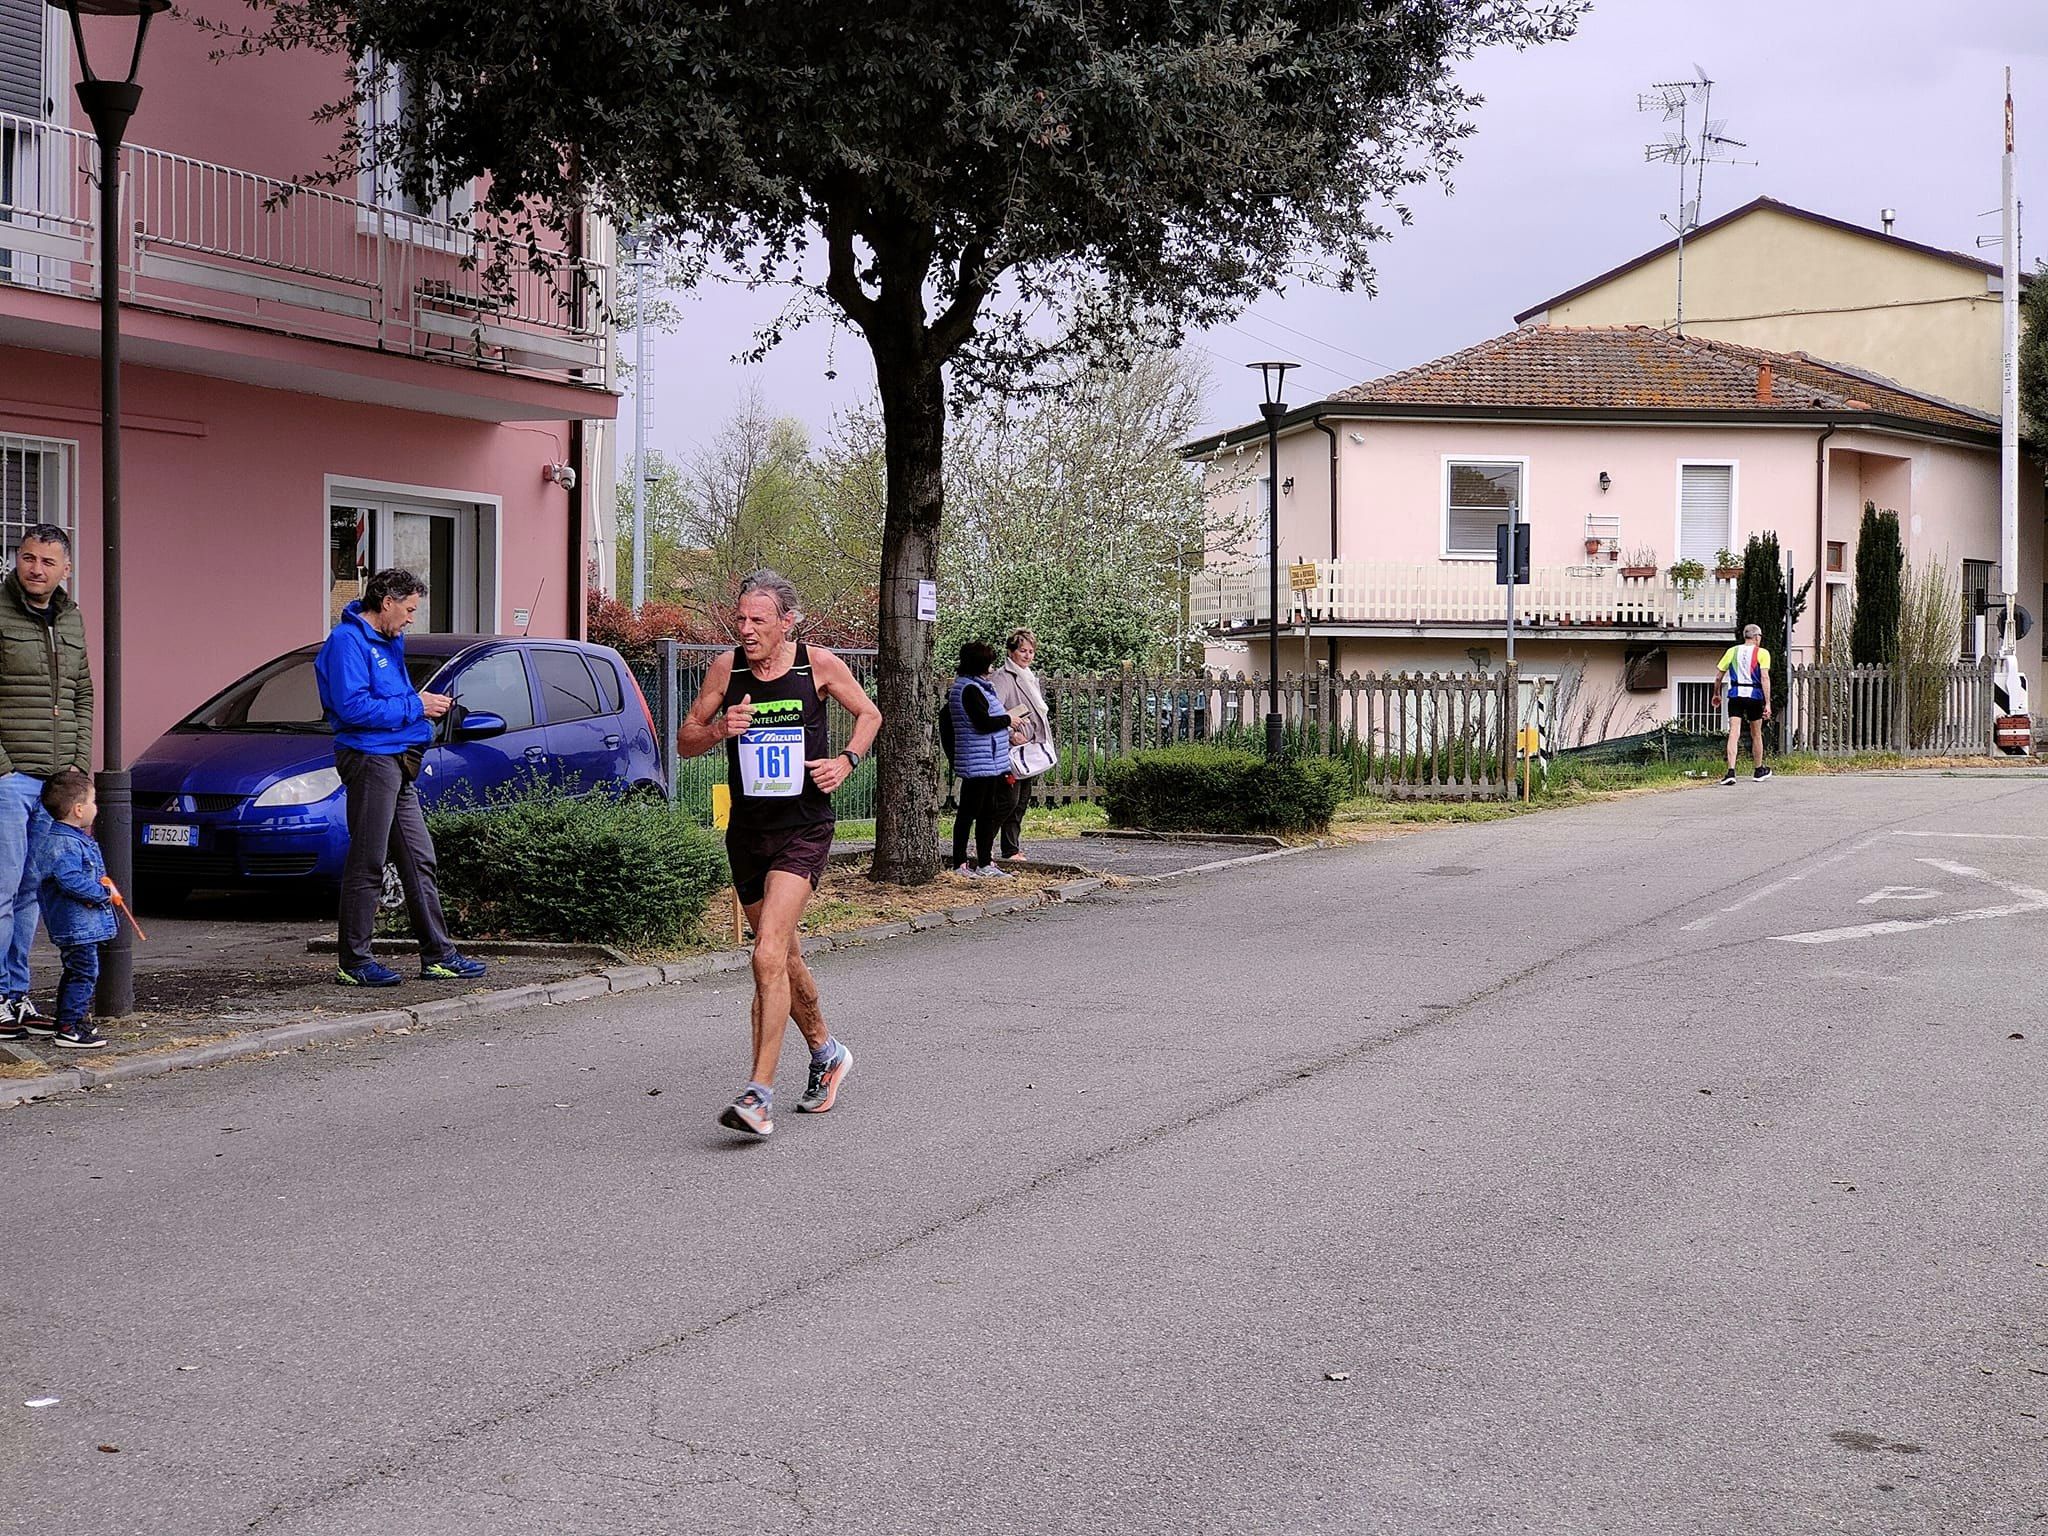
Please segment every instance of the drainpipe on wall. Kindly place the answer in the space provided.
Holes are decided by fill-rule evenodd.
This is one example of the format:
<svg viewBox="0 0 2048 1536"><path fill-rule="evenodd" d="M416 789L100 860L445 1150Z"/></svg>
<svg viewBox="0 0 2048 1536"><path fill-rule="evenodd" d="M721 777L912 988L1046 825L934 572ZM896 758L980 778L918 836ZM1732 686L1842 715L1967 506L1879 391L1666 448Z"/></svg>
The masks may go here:
<svg viewBox="0 0 2048 1536"><path fill-rule="evenodd" d="M585 596L587 583L585 546L586 542L588 488L595 477L586 463L586 425L582 419L569 422L568 460L575 468L575 488L568 493L567 532L569 590L567 636L579 640L588 639Z"/></svg>
<svg viewBox="0 0 2048 1536"><path fill-rule="evenodd" d="M1328 483L1329 487L1330 557L1333 563L1339 558L1339 531L1340 521L1339 498L1339 440L1337 432L1319 415L1310 423L1329 438L1330 446ZM1337 671L1338 645L1334 638L1327 638L1326 643L1329 670L1334 677Z"/></svg>
<svg viewBox="0 0 2048 1536"><path fill-rule="evenodd" d="M1816 439L1816 548L1813 568L1814 592L1810 604L1812 608L1815 638L1812 659L1818 662L1822 643L1825 637L1821 627L1824 621L1827 580L1825 526L1826 496L1826 444L1839 428L1831 421ZM1792 632L1788 626L1788 650L1791 649ZM1789 668L1790 656L1785 660Z"/></svg>

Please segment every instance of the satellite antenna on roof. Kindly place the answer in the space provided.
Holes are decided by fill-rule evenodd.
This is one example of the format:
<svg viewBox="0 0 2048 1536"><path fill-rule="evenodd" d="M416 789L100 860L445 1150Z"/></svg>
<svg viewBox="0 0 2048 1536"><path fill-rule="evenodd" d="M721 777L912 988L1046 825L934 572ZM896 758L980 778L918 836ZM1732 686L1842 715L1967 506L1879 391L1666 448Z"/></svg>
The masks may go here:
<svg viewBox="0 0 2048 1536"><path fill-rule="evenodd" d="M1693 79L1657 83L1637 97L1639 111L1660 113L1665 122L1678 124L1675 131L1667 131L1659 141L1645 146L1645 161L1677 166L1677 214L1659 216L1676 234L1677 277L1675 332L1683 334L1684 241L1699 227L1705 167L1710 163L1755 163L1736 160L1728 151L1748 146L1726 134L1727 121L1708 116L1713 82L1702 67L1695 63ZM1692 168L1691 196L1687 196L1687 166Z"/></svg>

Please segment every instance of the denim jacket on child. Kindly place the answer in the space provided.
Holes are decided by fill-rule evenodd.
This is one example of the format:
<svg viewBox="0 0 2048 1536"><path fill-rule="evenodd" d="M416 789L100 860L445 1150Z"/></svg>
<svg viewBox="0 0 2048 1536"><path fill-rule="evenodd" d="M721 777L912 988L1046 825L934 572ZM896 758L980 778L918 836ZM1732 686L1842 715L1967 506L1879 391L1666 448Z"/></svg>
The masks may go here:
<svg viewBox="0 0 2048 1536"><path fill-rule="evenodd" d="M61 822L53 824L43 851L40 899L42 917L53 943L62 946L104 943L115 937L118 922L108 889L100 883L106 872L102 852L89 833Z"/></svg>

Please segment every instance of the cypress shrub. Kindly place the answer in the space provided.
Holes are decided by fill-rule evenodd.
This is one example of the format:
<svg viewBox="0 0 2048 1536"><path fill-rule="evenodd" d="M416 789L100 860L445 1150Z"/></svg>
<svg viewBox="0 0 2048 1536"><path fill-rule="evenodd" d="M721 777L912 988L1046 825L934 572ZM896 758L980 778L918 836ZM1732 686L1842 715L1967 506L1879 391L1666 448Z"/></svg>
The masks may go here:
<svg viewBox="0 0 2048 1536"><path fill-rule="evenodd" d="M474 806L436 810L427 817L438 855L441 897L452 929L466 936L488 935L562 941L637 944L672 944L695 929L712 895L728 878L720 837L694 821L687 810L655 798L573 797L543 786Z"/></svg>
<svg viewBox="0 0 2048 1536"><path fill-rule="evenodd" d="M1890 664L1898 658L1904 555L1897 513L1866 502L1858 537L1850 659L1857 665Z"/></svg>
<svg viewBox="0 0 2048 1536"><path fill-rule="evenodd" d="M1111 825L1151 830L1222 833L1319 831L1327 828L1342 797L1346 775L1341 765L1318 757L1289 756L1271 762L1261 754L1212 745L1188 745L1138 753L1108 763L1103 778L1105 812Z"/></svg>

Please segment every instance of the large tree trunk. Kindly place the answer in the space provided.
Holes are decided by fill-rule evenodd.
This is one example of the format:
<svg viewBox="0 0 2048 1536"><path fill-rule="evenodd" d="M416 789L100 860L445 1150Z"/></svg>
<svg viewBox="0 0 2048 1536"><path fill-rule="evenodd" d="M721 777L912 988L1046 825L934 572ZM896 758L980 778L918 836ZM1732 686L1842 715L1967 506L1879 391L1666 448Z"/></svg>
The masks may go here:
<svg viewBox="0 0 2048 1536"><path fill-rule="evenodd" d="M937 825L939 782L933 654L934 625L918 618L918 583L937 580L938 542L942 512L945 399L941 369L919 358L892 357L876 347L877 382L883 408L886 496L879 613L878 703L885 716L877 750L878 786L875 879L902 885L922 885L934 879L941 865Z"/></svg>

